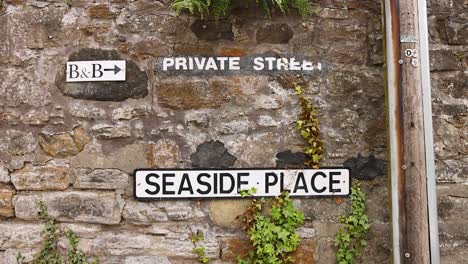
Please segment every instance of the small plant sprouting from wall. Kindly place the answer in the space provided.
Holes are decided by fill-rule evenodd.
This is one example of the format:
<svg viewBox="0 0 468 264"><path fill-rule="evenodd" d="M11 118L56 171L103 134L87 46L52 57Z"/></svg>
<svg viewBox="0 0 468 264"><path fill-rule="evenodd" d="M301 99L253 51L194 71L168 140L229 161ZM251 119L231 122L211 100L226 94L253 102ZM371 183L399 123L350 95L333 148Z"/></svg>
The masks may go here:
<svg viewBox="0 0 468 264"><path fill-rule="evenodd" d="M233 5L234 0L174 0L170 7L179 14L184 11L188 11L193 15L197 15L204 18L211 16L216 20L223 16L227 15ZM277 8L285 15L289 13L291 7L296 8L303 17L309 16L317 12L319 6L309 0L246 0L245 3L247 7L253 4L261 7L267 17L271 18L271 12L273 8Z"/></svg>
<svg viewBox="0 0 468 264"><path fill-rule="evenodd" d="M368 217L365 212L366 208L365 199L366 201L366 195L361 189L360 182L356 180L352 188L351 199L352 204L349 212L347 216L340 216L339 220L343 227L339 229L336 239L335 244L337 247L337 251L336 255L338 264L353 264L367 244L365 238L370 228L370 225Z"/></svg>
<svg viewBox="0 0 468 264"><path fill-rule="evenodd" d="M304 217L303 213L295 209L289 196L289 192L283 192L282 194L271 201L271 206L268 207L269 214L265 213L265 207L268 203L263 199L253 199L250 208L241 217L243 225L243 229L247 231L254 248L247 256L237 256L238 264L260 264L264 263L273 264L294 263L294 259L291 255L296 249L300 241L298 234L296 233L296 229L304 223Z"/></svg>
<svg viewBox="0 0 468 264"><path fill-rule="evenodd" d="M206 257L205 247L201 246L199 246L196 244L204 240L204 235L202 231L198 230L196 234L192 232L190 236L193 247L192 251L197 254L197 259L199 262L204 264L209 263L209 259L210 258Z"/></svg>
<svg viewBox="0 0 468 264"><path fill-rule="evenodd" d="M317 111L312 105L309 99L304 96L301 86L295 84L296 94L299 96L302 109L302 113L300 114L299 119L296 123L297 125L296 129L300 131L302 138L307 141L308 145L304 150L304 153L310 157L310 160L306 161L305 164L306 165L313 168L318 169L324 152L323 142L320 136L320 122L318 116Z"/></svg>
<svg viewBox="0 0 468 264"><path fill-rule="evenodd" d="M39 207L39 218L44 222L44 228L42 231L42 235L44 239L41 250L40 251L33 261L34 264L99 264L96 260L89 261L88 259L82 251L77 248L79 240L74 231L68 230L65 231L65 235L69 241L70 247L67 252L65 260L59 252L57 248L58 240L60 232L55 219L48 214L48 210L46 204L41 200L38 205ZM18 263L23 263L25 259L21 254L18 254L16 258Z"/></svg>

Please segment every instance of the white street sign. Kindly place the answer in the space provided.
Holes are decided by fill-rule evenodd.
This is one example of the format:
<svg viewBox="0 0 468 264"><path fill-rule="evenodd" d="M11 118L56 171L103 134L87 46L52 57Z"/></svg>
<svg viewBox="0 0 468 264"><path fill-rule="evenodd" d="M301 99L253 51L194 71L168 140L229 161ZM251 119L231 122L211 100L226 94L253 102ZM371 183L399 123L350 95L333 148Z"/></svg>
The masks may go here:
<svg viewBox="0 0 468 264"><path fill-rule="evenodd" d="M283 191L288 190L291 196L310 197L345 196L350 195L351 180L349 170L345 168L326 168L322 169L156 169L144 169L135 171L135 198L140 199L189 198L240 197L240 190L250 190L253 186L257 190L254 196L266 197L277 196Z"/></svg>
<svg viewBox="0 0 468 264"><path fill-rule="evenodd" d="M66 69L66 82L78 82L101 81L126 81L126 60L108 60L106 61L71 61L67 62Z"/></svg>

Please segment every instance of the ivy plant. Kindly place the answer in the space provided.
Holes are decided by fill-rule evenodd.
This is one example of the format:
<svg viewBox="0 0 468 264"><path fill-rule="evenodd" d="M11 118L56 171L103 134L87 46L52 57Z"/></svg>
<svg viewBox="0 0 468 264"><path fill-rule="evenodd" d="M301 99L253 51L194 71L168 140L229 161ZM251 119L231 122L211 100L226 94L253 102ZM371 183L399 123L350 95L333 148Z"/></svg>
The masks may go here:
<svg viewBox="0 0 468 264"><path fill-rule="evenodd" d="M197 254L197 259L199 262L200 263L204 264L209 263L209 258L206 256L205 247L196 245L200 242L204 240L204 235L202 231L198 230L196 234L192 232L190 237L193 245L193 247L192 251Z"/></svg>
<svg viewBox="0 0 468 264"><path fill-rule="evenodd" d="M247 232L254 248L247 256L237 256L238 264L271 264L294 263L294 260L291 255L296 249L300 241L298 234L296 233L296 229L304 223L304 217L303 213L295 209L289 196L289 192L283 192L280 196L276 197L271 203L269 210L269 214L264 213L264 208L267 204L264 199L253 199L251 206L242 217L243 227Z"/></svg>
<svg viewBox="0 0 468 264"><path fill-rule="evenodd" d="M368 217L365 212L366 208L365 199L366 201L366 195L361 189L359 181L356 180L351 192L351 207L349 213L345 216L340 216L339 220L343 227L339 229L335 239L335 244L337 247L336 255L338 264L353 264L360 253L364 249L367 244L365 238L370 228L370 225Z"/></svg>
<svg viewBox="0 0 468 264"><path fill-rule="evenodd" d="M227 15L232 7L235 1L231 0L174 0L171 5L171 9L175 10L177 14L179 14L184 11L188 11L193 15L197 15L204 19L211 16L216 20L223 16ZM260 7L264 12L266 16L270 18L272 9L274 8L278 9L285 15L289 13L291 7L297 9L301 15L305 17L316 13L317 9L317 5L309 0L244 0L245 6L255 5Z"/></svg>
<svg viewBox="0 0 468 264"><path fill-rule="evenodd" d="M305 166L306 165L313 168L319 168L320 162L322 158L324 151L323 142L320 136L320 123L317 111L312 105L310 101L304 94L301 87L297 84L295 84L296 93L299 97L302 110L296 123L296 128L300 133L303 139L308 142L308 146L304 148L304 153L309 156L310 159L305 162Z"/></svg>
<svg viewBox="0 0 468 264"><path fill-rule="evenodd" d="M66 236L71 247L67 251L67 255L65 260L57 249L58 239L61 234L55 219L49 215L47 207L43 201L39 201L38 205L39 209L39 218L44 223L44 227L41 233L44 239L41 250L40 251L33 261L34 264L98 264L97 260L88 260L88 257L80 250L78 248L79 239L73 231L69 230L64 231ZM16 258L17 263L24 263L25 257L19 252Z"/></svg>

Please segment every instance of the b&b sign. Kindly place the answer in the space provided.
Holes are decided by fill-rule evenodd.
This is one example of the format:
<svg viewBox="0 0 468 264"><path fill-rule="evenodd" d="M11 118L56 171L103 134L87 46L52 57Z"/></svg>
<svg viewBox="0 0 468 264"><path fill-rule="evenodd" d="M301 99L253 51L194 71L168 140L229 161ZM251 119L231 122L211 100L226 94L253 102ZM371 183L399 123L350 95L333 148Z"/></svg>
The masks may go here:
<svg viewBox="0 0 468 264"><path fill-rule="evenodd" d="M67 62L66 69L66 82L76 82L99 81L126 81L126 60L108 60L106 61L71 61Z"/></svg>
<svg viewBox="0 0 468 264"><path fill-rule="evenodd" d="M189 198L241 197L240 192L255 187L257 191L253 196L267 197L278 196L283 191L289 191L290 196L309 197L346 196L350 194L351 179L349 170L345 168L325 168L323 169L186 169L144 169L135 171L135 196L139 199Z"/></svg>

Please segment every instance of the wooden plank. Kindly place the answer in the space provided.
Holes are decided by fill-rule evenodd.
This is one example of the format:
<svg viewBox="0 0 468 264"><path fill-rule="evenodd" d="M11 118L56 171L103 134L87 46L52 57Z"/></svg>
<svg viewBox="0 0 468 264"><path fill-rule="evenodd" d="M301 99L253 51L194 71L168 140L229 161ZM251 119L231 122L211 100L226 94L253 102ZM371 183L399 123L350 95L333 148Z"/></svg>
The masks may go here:
<svg viewBox="0 0 468 264"><path fill-rule="evenodd" d="M400 0L400 27L401 53L400 57L403 61L401 72L401 97L403 116L402 124L403 132L403 145L404 177L403 182L404 188L400 208L404 208L405 214L405 219L401 219L400 223L405 225L405 236L401 238L402 251L401 251L403 263L425 264L430 263L430 252L427 200L424 129L422 95L421 73L419 65L419 31L418 8L417 0Z"/></svg>

